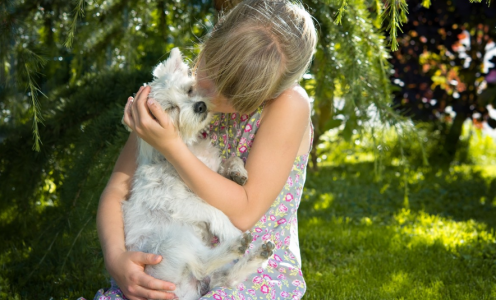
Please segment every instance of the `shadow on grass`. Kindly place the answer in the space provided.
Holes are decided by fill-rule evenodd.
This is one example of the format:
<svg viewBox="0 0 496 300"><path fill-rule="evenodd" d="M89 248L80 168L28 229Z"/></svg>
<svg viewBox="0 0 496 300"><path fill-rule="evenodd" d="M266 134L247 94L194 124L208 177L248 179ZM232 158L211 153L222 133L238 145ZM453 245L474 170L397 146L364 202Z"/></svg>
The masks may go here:
<svg viewBox="0 0 496 300"><path fill-rule="evenodd" d="M385 176L381 182L373 181L373 165L366 163L352 164L343 164L337 167L323 167L319 172L309 174L299 212L299 233L304 273L308 287L305 299L490 299L496 298L496 237L494 231L496 226L495 213L496 179L470 167L460 167L445 171L424 169L408 172L408 201L405 201L405 179L399 169L389 168L384 172Z"/></svg>
<svg viewBox="0 0 496 300"><path fill-rule="evenodd" d="M309 174L306 182L303 200L299 211L301 217L306 218L315 216L324 218L339 216L355 218L372 217L386 221L400 209L406 206L413 211L422 211L444 217L451 217L455 220L464 221L472 219L484 223L491 228L496 229L496 176L492 177L485 174L481 171L468 166L456 167L446 171L428 168L411 171L407 174L408 186L408 204L405 204L405 179L400 168L389 167L383 173L382 181L375 182L372 163L342 164L335 167L323 167L317 172Z"/></svg>

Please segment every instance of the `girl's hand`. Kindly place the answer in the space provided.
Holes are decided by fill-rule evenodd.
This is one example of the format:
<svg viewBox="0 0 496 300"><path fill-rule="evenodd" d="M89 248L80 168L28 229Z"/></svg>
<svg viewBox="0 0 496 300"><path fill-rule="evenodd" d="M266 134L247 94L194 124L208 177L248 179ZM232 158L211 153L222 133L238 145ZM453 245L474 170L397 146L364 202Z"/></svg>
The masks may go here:
<svg viewBox="0 0 496 300"><path fill-rule="evenodd" d="M157 264L162 260L161 256L153 254L141 252L126 251L113 257L108 262L106 259L106 267L110 274L126 297L132 300L161 299L173 299L178 298L172 292L175 288L174 284L154 278L144 272L145 265L152 265Z"/></svg>
<svg viewBox="0 0 496 300"><path fill-rule="evenodd" d="M124 115L124 121L126 125L141 138L153 147L161 152L173 148L172 144L181 141L177 130L167 114L156 101L148 97L150 90L149 86L144 87L142 86L134 99L130 96L126 105Z"/></svg>

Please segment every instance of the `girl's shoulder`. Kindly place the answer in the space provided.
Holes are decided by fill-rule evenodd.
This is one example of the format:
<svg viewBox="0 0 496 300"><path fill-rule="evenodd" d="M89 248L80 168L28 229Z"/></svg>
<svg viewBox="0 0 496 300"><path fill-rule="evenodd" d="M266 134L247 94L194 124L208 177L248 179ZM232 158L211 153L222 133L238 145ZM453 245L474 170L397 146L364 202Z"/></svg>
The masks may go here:
<svg viewBox="0 0 496 300"><path fill-rule="evenodd" d="M291 87L287 89L282 93L277 98L266 101L264 109L262 113L262 118L267 115L271 114L270 111L278 111L278 115L284 114L290 116L297 114L298 115L308 115L310 118L310 109L311 105L310 103L310 99L305 89L298 84L296 84Z"/></svg>

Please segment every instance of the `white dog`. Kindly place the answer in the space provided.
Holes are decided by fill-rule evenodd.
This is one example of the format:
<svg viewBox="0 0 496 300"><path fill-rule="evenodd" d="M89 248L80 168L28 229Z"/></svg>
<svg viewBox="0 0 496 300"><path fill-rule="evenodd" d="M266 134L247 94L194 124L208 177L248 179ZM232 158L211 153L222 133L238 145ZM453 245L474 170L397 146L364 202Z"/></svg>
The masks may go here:
<svg viewBox="0 0 496 300"><path fill-rule="evenodd" d="M138 166L134 176L130 199L123 202L123 212L126 250L159 254L163 256L162 263L146 266L145 271L153 276L176 284L175 294L182 300L198 299L210 289L216 286L233 286L242 281L271 256L274 245L271 241L253 248L245 254L252 240L251 234L239 231L222 212L206 203L192 192L181 179L173 166L156 150L139 138ZM209 139L198 139L199 133L210 122L209 101L194 91L195 80L191 75L188 67L183 61L179 50L175 47L171 52L169 59L156 67L149 97L155 99L168 114L175 125L182 139L193 153L209 168L242 185L247 181L247 174L242 160L237 157L230 158L223 163L218 149L211 145ZM217 236L221 244L216 247L210 247L213 236Z"/></svg>

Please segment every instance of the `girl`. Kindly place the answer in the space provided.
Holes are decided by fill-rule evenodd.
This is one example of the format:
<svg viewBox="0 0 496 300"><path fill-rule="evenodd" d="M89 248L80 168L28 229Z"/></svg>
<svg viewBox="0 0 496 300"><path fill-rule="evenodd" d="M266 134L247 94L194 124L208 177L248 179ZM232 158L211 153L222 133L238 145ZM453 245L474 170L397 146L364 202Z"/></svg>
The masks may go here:
<svg viewBox="0 0 496 300"><path fill-rule="evenodd" d="M141 87L135 98L130 97L126 105L124 121L133 130L117 161L113 172L101 197L97 217L98 230L107 269L113 279L111 289L98 291L94 299L174 299L174 285L151 277L144 273L145 264L156 264L167 258L152 254L125 251L121 203L129 195L132 177L136 169L136 134L157 149L173 164L188 187L205 201L224 212L236 227L243 231L250 230L255 239L272 240L277 246L267 264L234 288L218 287L200 299L300 299L306 289L300 268L301 264L298 242L296 213L301 197L313 131L310 119L310 106L307 94L297 83L309 66L316 44L316 33L311 17L301 5L284 1L248 0L239 4L221 18L203 45L193 69L197 76L197 91L212 98L215 114L211 124L203 136L219 147L224 158L235 155L244 159L249 178L245 186L241 186L212 171L196 158L183 143L167 116L151 99L147 99L150 87Z"/></svg>

